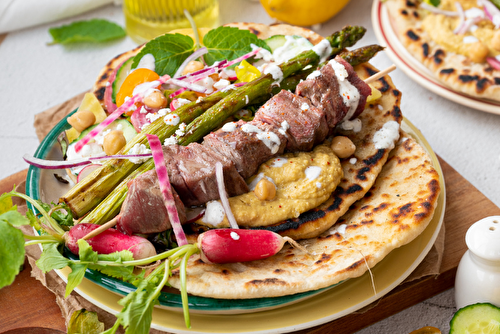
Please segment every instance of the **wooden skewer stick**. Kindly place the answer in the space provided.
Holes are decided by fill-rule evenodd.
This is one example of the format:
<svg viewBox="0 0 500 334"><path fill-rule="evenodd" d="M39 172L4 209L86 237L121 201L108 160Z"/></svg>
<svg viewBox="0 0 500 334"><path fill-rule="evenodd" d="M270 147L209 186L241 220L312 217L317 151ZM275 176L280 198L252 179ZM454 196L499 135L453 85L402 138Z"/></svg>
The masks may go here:
<svg viewBox="0 0 500 334"><path fill-rule="evenodd" d="M118 221L118 216L111 220L106 223L102 225L98 228L94 230L82 238L84 240L88 240L88 239L96 236L108 229L116 225ZM377 80L382 77L396 69L396 67L393 63L393 65L387 68L364 80L367 84Z"/></svg>
<svg viewBox="0 0 500 334"><path fill-rule="evenodd" d="M393 65L383 70L364 80L364 82L368 84L379 79L389 73L395 70L396 69L396 65L393 64Z"/></svg>
<svg viewBox="0 0 500 334"><path fill-rule="evenodd" d="M118 217L120 216L116 216L116 217L92 231L86 235L82 238L80 239L87 240L89 240L88 239L96 236L108 229L116 225L118 221Z"/></svg>

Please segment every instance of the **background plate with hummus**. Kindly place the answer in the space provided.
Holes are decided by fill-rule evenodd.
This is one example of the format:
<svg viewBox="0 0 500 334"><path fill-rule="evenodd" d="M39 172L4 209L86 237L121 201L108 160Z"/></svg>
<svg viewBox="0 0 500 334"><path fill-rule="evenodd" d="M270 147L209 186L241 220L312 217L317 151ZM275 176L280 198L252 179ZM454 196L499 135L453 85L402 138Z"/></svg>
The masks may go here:
<svg viewBox="0 0 500 334"><path fill-rule="evenodd" d="M459 104L479 110L495 114L500 114L500 103L489 100L472 97L454 90L440 82L434 77L433 73L415 58L407 50L399 40L392 25L387 9L381 0L374 0L372 7L372 24L377 38L380 44L386 47L385 52L389 57L397 66L401 70L413 80L422 86L443 97Z"/></svg>
<svg viewBox="0 0 500 334"><path fill-rule="evenodd" d="M189 300L199 305L191 307L191 319L192 327L189 331L185 326L180 304L165 305L165 300L176 303L171 294L163 294L163 305L156 308L153 314L153 328L176 333L209 333L213 332L226 333L283 333L313 327L347 315L373 302L388 293L408 277L429 252L442 226L445 206L445 189L442 171L436 156L423 136L410 122L405 119L401 128L416 139L418 143L424 147L431 157L432 162L440 177L441 191L433 218L423 233L410 243L391 252L372 269L377 293L373 291L371 280L368 272L360 277L348 280L333 287L291 296L272 298L254 299L244 302L240 300L223 300L197 297ZM115 315L122 307L116 302L123 297L117 293L128 292L130 288L121 281L101 274L89 273L76 290L82 296L94 304ZM59 197L67 190L58 183L52 175L54 171L44 170L30 167L27 178L27 192L31 197L49 201ZM68 124L64 118L49 134L37 150L35 156L40 157L57 158L58 147L56 137ZM65 282L70 270L62 270L56 271ZM224 326L220 327L222 321Z"/></svg>

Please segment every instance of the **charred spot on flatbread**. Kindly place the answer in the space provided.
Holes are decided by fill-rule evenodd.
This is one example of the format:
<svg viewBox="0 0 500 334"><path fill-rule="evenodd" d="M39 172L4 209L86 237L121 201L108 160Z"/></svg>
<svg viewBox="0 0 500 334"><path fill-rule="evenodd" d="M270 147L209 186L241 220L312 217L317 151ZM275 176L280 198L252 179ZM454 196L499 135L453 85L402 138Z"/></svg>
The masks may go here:
<svg viewBox="0 0 500 334"><path fill-rule="evenodd" d="M387 0L383 4L388 10L392 25L396 34L401 42L412 55L432 72L436 78L454 90L476 97L490 99L496 101L500 101L500 84L495 78L499 71L491 67L487 62L481 63L475 63L465 56L460 54L443 50L443 46L439 45L433 40L432 32L428 32L422 28L424 15L406 15L412 11L417 14L420 9L419 6L422 1L392 0ZM473 77L477 75L477 79L464 80L460 76L462 75ZM403 10L407 13L403 15Z"/></svg>

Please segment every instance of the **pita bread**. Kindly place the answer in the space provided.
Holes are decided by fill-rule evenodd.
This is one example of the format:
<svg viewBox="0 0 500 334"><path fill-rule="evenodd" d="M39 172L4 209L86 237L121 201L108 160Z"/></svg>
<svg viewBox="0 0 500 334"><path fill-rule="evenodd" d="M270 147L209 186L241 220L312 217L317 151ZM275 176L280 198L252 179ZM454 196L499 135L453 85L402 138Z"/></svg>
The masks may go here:
<svg viewBox="0 0 500 334"><path fill-rule="evenodd" d="M224 299L239 299L281 296L319 289L333 285L347 279L361 276L367 269L365 259L369 267L373 267L391 251L410 242L424 230L432 218L440 190L439 177L424 149L412 138L403 133L402 138L390 155L374 185L364 197L353 205L345 215L331 228L319 236L301 241L301 245L305 246L312 255L308 255L299 250L287 245L277 254L264 260L250 262L220 265L203 263L198 255L191 257L187 271L187 291L194 295ZM169 283L176 288L180 288L178 272L174 273Z"/></svg>
<svg viewBox="0 0 500 334"><path fill-rule="evenodd" d="M399 39L402 43L415 58L426 66L434 75L439 80L450 87L454 90L476 97L500 101L500 71L493 68L487 62L481 63L476 63L472 61L467 57L463 55L448 51L432 39L431 35L426 32L422 26L422 19L425 15L425 11L419 8L420 1L416 0L389 0L384 3L388 10L393 24L394 29Z"/></svg>

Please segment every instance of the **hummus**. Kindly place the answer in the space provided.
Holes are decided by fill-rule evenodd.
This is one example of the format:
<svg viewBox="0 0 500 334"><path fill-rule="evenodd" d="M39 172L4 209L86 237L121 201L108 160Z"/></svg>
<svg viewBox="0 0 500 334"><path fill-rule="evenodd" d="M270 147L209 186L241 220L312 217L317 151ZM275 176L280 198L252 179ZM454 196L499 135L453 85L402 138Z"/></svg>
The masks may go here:
<svg viewBox="0 0 500 334"><path fill-rule="evenodd" d="M455 34L454 29L459 25L460 19L456 16L454 17L430 13L423 19L422 27L434 41L441 46L447 51L461 54L468 57L469 55L471 43L476 39L488 48L490 57L500 56L500 52L492 48L491 41L496 30L492 22L485 18L474 24L471 27L465 34ZM460 3L466 12L470 10L474 11L483 10L477 4L477 0L441 0L440 9L457 12L456 2Z"/></svg>
<svg viewBox="0 0 500 334"><path fill-rule="evenodd" d="M240 226L249 227L265 226L281 222L289 218L294 218L305 212L318 206L327 200L340 182L343 176L343 172L339 160L328 145L319 145L311 152L305 152L289 153L272 159L261 165L256 175L247 180L251 192L229 198L231 208L236 220ZM276 186L276 195L274 199L263 201L259 200L253 191L256 185L262 178L266 178ZM223 213L218 220L216 215L211 215L207 205L207 213L197 223L219 228L224 227L229 227L229 223ZM212 204L211 207L220 207Z"/></svg>

